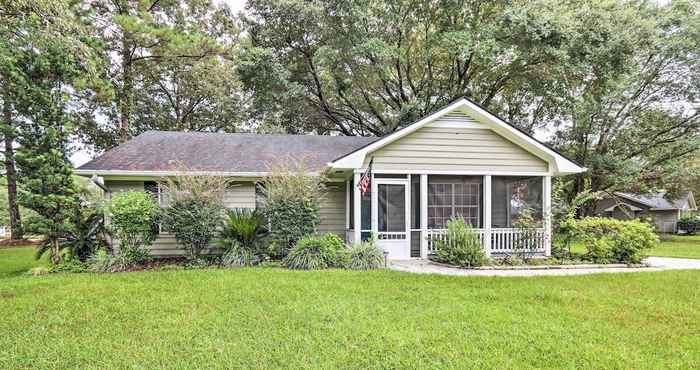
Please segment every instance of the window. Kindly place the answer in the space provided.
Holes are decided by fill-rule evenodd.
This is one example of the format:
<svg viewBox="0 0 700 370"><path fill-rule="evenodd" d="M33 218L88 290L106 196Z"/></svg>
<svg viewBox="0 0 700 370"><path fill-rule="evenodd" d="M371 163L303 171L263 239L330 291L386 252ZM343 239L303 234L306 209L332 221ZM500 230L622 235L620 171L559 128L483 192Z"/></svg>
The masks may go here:
<svg viewBox="0 0 700 370"><path fill-rule="evenodd" d="M158 183L154 181L145 181L144 184L144 191L152 195L159 203L160 205L160 187Z"/></svg>
<svg viewBox="0 0 700 370"><path fill-rule="evenodd" d="M459 216L463 217L465 221L475 227L480 227L481 213L481 177L464 177L430 176L428 183L428 227L435 229L443 229L450 218L454 216Z"/></svg>

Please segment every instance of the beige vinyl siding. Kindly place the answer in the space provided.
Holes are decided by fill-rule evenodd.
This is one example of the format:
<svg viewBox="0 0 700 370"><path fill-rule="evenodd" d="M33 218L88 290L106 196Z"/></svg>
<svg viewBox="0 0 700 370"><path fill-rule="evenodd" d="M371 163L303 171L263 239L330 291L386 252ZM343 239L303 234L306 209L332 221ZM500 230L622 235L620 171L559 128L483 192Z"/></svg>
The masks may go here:
<svg viewBox="0 0 700 370"><path fill-rule="evenodd" d="M224 205L228 208L255 208L255 186L253 182L237 182L227 191L224 197ZM179 256L185 254L182 246L178 244L173 234L167 233L161 233L149 248L151 254L157 257ZM134 191L144 191L143 181L105 181L105 185L110 191L110 193L133 190ZM213 247L204 253L216 253L220 251L217 247Z"/></svg>
<svg viewBox="0 0 700 370"><path fill-rule="evenodd" d="M344 238L346 221L346 196L345 183L342 182L327 183L327 192L320 206L320 223L318 227L319 233L326 233L328 232L336 234Z"/></svg>
<svg viewBox="0 0 700 370"><path fill-rule="evenodd" d="M547 172L548 166L546 162L513 143L462 113L454 112L369 154L366 160L365 167L371 158L374 158L374 168L378 170L401 170L464 171Z"/></svg>
<svg viewBox="0 0 700 370"><path fill-rule="evenodd" d="M672 233L676 231L676 225L679 218L680 213L678 209L671 210L661 210L651 211L648 213L651 217L655 226L657 231L667 233Z"/></svg>

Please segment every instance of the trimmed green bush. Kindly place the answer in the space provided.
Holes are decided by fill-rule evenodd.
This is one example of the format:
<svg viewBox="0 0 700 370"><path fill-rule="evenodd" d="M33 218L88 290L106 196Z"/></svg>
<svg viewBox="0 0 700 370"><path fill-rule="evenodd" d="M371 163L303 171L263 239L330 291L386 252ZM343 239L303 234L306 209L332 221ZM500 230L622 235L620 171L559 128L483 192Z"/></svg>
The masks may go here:
<svg viewBox="0 0 700 370"><path fill-rule="evenodd" d="M689 235L693 235L697 233L700 229L700 218L697 216L688 215L681 218L677 223L677 229L685 231Z"/></svg>
<svg viewBox="0 0 700 370"><path fill-rule="evenodd" d="M349 248L347 255L347 260L344 266L348 269L357 270L364 270L377 269L382 267L384 263L384 257L383 250L376 245L373 237L372 239L356 244Z"/></svg>
<svg viewBox="0 0 700 370"><path fill-rule="evenodd" d="M625 263L629 264L640 263L643 257L643 251L658 246L659 239L650 225L637 220L619 220L610 218L594 217L588 217L575 222L575 234L587 249L586 258L596 263Z"/></svg>
<svg viewBox="0 0 700 370"><path fill-rule="evenodd" d="M333 267L343 267L347 251L344 242L337 235L328 233L322 236L311 236L300 239L295 246L291 248L288 254L283 261L284 266L293 269L302 269L306 270L317 269L321 269Z"/></svg>
<svg viewBox="0 0 700 370"><path fill-rule="evenodd" d="M470 225L465 222L463 218L459 217L452 217L446 224L446 234L444 239L438 239L434 241L435 251L430 257L430 259L439 262L467 268L476 267L484 265L488 260L485 254L483 246L478 235Z"/></svg>
<svg viewBox="0 0 700 370"><path fill-rule="evenodd" d="M270 236L278 248L277 254L284 257L287 253L290 247L294 245L303 237L315 233L320 219L319 213L320 205L325 189L323 176L308 176L302 162L294 170L287 167L272 167L270 176L266 177L262 189L264 197L264 205L265 215L270 225Z"/></svg>
<svg viewBox="0 0 700 370"><path fill-rule="evenodd" d="M150 245L155 239L158 233L158 223L160 219L161 211L157 201L149 193L138 191L127 191L113 194L112 199L107 208L110 215L110 226L114 235L119 240L119 245L120 253L131 253L136 256L149 254L143 247Z"/></svg>
<svg viewBox="0 0 700 370"><path fill-rule="evenodd" d="M164 222L170 231L174 234L177 241L182 244L186 252L188 259L193 260L198 258L203 250L208 247L217 234L217 229L221 225L222 219L223 206L219 201L203 198L192 198L176 199L164 212Z"/></svg>

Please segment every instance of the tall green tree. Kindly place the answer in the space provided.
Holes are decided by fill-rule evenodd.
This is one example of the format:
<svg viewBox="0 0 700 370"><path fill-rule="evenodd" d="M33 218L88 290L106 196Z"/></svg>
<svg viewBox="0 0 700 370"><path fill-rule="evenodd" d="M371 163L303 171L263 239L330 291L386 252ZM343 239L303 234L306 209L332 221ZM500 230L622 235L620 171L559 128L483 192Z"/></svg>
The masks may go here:
<svg viewBox="0 0 700 370"><path fill-rule="evenodd" d="M348 135L385 135L435 110L461 95L469 97L530 133L547 132L553 145L590 169L576 179L568 190L571 196L587 187L593 191L644 190L668 183L698 149L699 28L698 1L676 1L661 5L645 1L596 0L576 3L562 0L508 1L430 0L350 1L250 0L245 21L247 35L238 69L247 90L253 94L253 119L285 126L289 132L337 132Z"/></svg>
<svg viewBox="0 0 700 370"><path fill-rule="evenodd" d="M293 131L339 132L348 135L384 135L436 110L458 97L467 96L531 131L543 124L542 119L557 97L570 87L576 73L573 65L586 62L578 52L570 31L572 20L559 17L556 9L540 2L507 1L354 0L350 1L252 0L248 2L248 17L245 22L249 37L243 52L239 70L246 86L254 95L255 118L264 121L275 121Z"/></svg>
<svg viewBox="0 0 700 370"><path fill-rule="evenodd" d="M67 1L33 2L18 1L3 9L10 9L16 14L10 32L13 36L11 41L12 51L4 50L3 78L11 83L13 90L10 95L13 113L13 129L16 135L18 147L16 155L17 178L19 187L18 203L36 213L36 217L24 221L27 229L44 236L43 246L50 246L53 262L59 262L59 238L71 227L70 218L79 203L78 190L73 182L71 165L68 159L69 132L73 125L70 105L77 92L89 85L99 86L92 79L96 66L92 57L92 45L75 16L71 3Z"/></svg>
<svg viewBox="0 0 700 370"><path fill-rule="evenodd" d="M577 17L588 17L581 32L582 36L597 34L605 35L596 48L580 50L602 63L587 66L585 76L577 89L569 90L562 96L560 108L551 118L556 132L554 143L576 160L588 168L588 172L578 175L571 194L590 188L594 191L612 191L623 190L641 192L661 188L675 188L688 186L697 172L689 172L686 165L700 151L700 113L698 109L700 86L700 8L696 1L675 1L663 6L646 3L610 3L601 1L587 4L567 11Z"/></svg>
<svg viewBox="0 0 700 370"><path fill-rule="evenodd" d="M142 1L128 0L86 0L83 19L91 25L93 35L102 40L104 47L103 58L109 61L106 73L116 93L113 100L108 102L94 102L83 112L87 117L99 117L91 123L87 119L79 131L83 140L99 150L108 149L148 129L207 131L235 131L239 122L239 108L242 104L232 58L238 39L238 30L228 8L223 5L215 5L209 0Z"/></svg>

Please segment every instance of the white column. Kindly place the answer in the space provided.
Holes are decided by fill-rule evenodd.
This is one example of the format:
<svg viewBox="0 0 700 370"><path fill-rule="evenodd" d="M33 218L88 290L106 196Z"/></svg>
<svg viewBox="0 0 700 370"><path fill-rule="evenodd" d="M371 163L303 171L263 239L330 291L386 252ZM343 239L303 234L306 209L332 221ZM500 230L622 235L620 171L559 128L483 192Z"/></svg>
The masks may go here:
<svg viewBox="0 0 700 370"><path fill-rule="evenodd" d="M420 215L421 241L420 245L422 258L427 258L428 254L428 243L427 239L428 223L428 175L424 174L420 174Z"/></svg>
<svg viewBox="0 0 700 370"><path fill-rule="evenodd" d="M545 255L549 257L551 254L552 226L551 221L551 175L543 176L543 215L545 238L544 242L545 246Z"/></svg>
<svg viewBox="0 0 700 370"><path fill-rule="evenodd" d="M377 235L378 231L378 190L376 182L374 178L374 173L372 173L371 184L371 213L370 211L371 217L371 229L372 235Z"/></svg>
<svg viewBox="0 0 700 370"><path fill-rule="evenodd" d="M352 179L345 181L345 185L346 189L345 193L346 197L345 202L345 229L349 231L350 225L350 207L355 205L351 205L350 202L351 197L350 196L350 192L352 188Z"/></svg>
<svg viewBox="0 0 700 370"><path fill-rule="evenodd" d="M359 189L357 185L359 183L361 175L358 173L354 173L352 184L353 198L353 217L354 219L353 224L354 238L353 242L358 244L361 240L361 194Z"/></svg>
<svg viewBox="0 0 700 370"><path fill-rule="evenodd" d="M485 253L489 258L491 255L491 248L492 210L492 179L491 175L484 175L483 178L483 217L482 226L484 230L483 239Z"/></svg>

